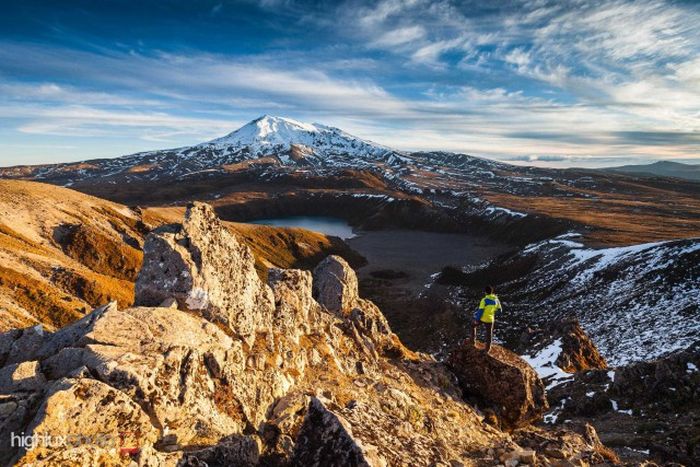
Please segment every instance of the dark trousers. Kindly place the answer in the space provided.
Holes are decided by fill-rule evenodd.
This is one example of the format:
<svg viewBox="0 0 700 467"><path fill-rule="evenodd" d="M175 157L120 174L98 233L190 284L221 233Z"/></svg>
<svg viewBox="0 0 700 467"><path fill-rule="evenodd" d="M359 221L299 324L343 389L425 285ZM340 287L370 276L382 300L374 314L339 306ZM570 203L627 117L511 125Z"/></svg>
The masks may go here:
<svg viewBox="0 0 700 467"><path fill-rule="evenodd" d="M471 333L470 337L472 344L475 344L477 335L478 329L481 326L485 327L486 335L486 348L490 350L491 346L493 337L494 323L486 323L479 320L473 320L472 322Z"/></svg>

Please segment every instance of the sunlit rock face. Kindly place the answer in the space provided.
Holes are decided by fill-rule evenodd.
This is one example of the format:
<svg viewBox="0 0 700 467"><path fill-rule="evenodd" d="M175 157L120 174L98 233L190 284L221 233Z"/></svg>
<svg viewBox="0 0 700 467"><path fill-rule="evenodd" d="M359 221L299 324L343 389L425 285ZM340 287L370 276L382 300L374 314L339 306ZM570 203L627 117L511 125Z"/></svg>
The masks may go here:
<svg viewBox="0 0 700 467"><path fill-rule="evenodd" d="M0 335L0 442L8 446L11 433L66 435L83 434L93 440L107 434L105 442L60 446L38 445L33 449L16 448L1 451L0 463L57 465L76 464L123 465L133 461L141 465L346 465L477 465L495 461L494 452L520 452L510 435L483 423L483 417L462 399L462 393L447 368L429 356L408 351L391 330L377 306L359 297L355 274L341 257L325 259L313 274L299 270L271 269L267 285L255 273L251 251L223 228L209 206L197 203L189 207L183 224L157 230L146 240L144 263L137 282L136 301L140 306L122 309L112 302L52 334L36 327ZM574 453L579 458L597 460L595 450L582 447Z"/></svg>

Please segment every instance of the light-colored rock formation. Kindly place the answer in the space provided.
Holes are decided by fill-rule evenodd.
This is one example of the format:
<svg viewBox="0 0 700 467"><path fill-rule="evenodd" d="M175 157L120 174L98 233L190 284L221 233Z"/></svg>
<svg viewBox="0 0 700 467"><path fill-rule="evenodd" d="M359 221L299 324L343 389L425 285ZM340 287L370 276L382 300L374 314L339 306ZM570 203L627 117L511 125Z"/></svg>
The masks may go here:
<svg viewBox="0 0 700 467"><path fill-rule="evenodd" d="M341 315L348 314L356 305L359 299L358 292L358 282L356 274L349 266L345 260L340 257L332 255L324 259L314 270L314 296L318 302L325 306L329 311Z"/></svg>
<svg viewBox="0 0 700 467"><path fill-rule="evenodd" d="M46 380L39 367L39 362L35 361L27 361L20 363L12 364L0 369L0 392L21 391L36 391L42 389Z"/></svg>
<svg viewBox="0 0 700 467"><path fill-rule="evenodd" d="M146 240L144 263L136 288L139 306L121 310L113 303L100 307L80 320L52 334L36 328L0 335L0 355L6 362L0 372L0 442L7 443L12 432L88 437L68 449L42 445L31 449L11 448L0 453L0 462L32 463L41 459L44 465L86 464L99 465L128 465L132 460L141 465L252 465L258 463L312 465L475 465L488 459L487 449L496 447L509 452L519 448L507 434L483 423L482 417L461 399L461 392L446 367L428 356L405 350L374 303L359 298L355 274L341 258L328 258L313 272L272 269L266 285L257 277L249 249L221 227L209 206L197 204L189 208L183 226L159 229Z"/></svg>
<svg viewBox="0 0 700 467"><path fill-rule="evenodd" d="M135 285L135 305L156 306L170 298L176 299L180 308L197 312L209 321L221 323L249 345L253 344L256 332L269 329L274 308L272 292L268 286L260 282L255 271L255 260L251 251L223 226L209 205L196 203L193 209L188 209L182 226L164 226L148 236L144 246L144 255L149 257L143 264Z"/></svg>

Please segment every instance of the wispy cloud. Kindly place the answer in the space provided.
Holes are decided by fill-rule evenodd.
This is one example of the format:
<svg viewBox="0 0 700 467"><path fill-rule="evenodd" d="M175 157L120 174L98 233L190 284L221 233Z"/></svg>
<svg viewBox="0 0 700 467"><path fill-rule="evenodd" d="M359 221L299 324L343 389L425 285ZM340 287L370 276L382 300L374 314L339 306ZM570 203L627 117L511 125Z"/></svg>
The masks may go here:
<svg viewBox="0 0 700 467"><path fill-rule="evenodd" d="M700 8L689 3L656 0L572 2L518 0L509 4L418 0L356 1L310 9L295 1L260 2L266 16L254 24L270 28L270 46L262 50L233 52L195 47L147 47L142 40L129 44L87 44L84 39L54 43L0 38L0 121L17 143L23 135L49 135L76 138L103 136L170 145L189 144L228 132L261 113L277 113L332 124L400 149L445 149L537 163L567 163L575 160L589 163L609 157L700 157ZM202 15L226 20L232 9L224 2L210 4ZM316 28L319 39L297 40L302 31Z"/></svg>

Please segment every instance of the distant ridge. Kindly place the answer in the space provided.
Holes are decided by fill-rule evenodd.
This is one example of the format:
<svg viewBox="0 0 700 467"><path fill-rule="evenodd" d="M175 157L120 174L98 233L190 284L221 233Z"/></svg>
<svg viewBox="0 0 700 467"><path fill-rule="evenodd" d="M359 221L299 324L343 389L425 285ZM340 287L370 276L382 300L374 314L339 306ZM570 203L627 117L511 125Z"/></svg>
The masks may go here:
<svg viewBox="0 0 700 467"><path fill-rule="evenodd" d="M658 161L650 164L630 165L606 168L602 170L623 173L631 175L645 176L649 177L654 176L673 177L696 181L700 181L700 165L696 165L670 161Z"/></svg>

